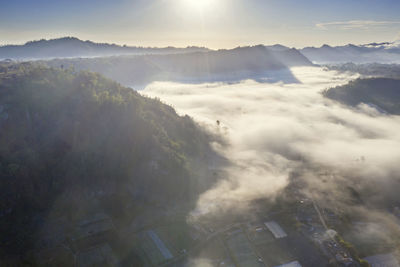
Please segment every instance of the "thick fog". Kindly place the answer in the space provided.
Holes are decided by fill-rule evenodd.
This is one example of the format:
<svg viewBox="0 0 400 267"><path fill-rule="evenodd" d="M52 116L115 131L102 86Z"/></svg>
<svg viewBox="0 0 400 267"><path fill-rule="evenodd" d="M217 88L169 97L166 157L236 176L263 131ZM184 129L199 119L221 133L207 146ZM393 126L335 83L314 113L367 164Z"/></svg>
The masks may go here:
<svg viewBox="0 0 400 267"><path fill-rule="evenodd" d="M142 93L152 97L157 97L166 103L171 105L181 114L188 114L205 127L222 138L223 142L215 142L214 147L231 162L221 173L222 180L200 197L194 215L215 211L220 209L241 208L245 209L252 200L267 197L272 199L288 185L292 179L302 179L304 186L301 191L318 201L339 207L346 207L350 196L347 188L352 187L368 201L361 205L354 205L353 209L362 212L370 207L377 207L384 202L395 205L400 198L397 193L400 164L400 117L381 114L368 104L363 104L354 109L341 105L323 97L321 91L327 88L343 84L357 77L313 67L291 68L299 83L260 83L249 81L233 84L216 83L208 84L182 84L159 82L150 84Z"/></svg>

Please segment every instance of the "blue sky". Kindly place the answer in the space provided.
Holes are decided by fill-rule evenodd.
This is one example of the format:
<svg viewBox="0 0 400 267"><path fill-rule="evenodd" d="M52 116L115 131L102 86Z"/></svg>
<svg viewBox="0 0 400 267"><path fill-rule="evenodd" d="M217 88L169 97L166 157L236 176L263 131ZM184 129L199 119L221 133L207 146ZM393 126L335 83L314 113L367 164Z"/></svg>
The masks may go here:
<svg viewBox="0 0 400 267"><path fill-rule="evenodd" d="M300 47L312 45L318 46L327 43L332 45L386 41L391 41L400 37L400 0L394 0L242 0L58 0L0 0L0 44L15 43L23 43L29 40L70 36L102 42L112 42L121 44L151 46L163 46L172 45L176 46L201 45L216 48L227 48L242 45L282 43L286 45Z"/></svg>

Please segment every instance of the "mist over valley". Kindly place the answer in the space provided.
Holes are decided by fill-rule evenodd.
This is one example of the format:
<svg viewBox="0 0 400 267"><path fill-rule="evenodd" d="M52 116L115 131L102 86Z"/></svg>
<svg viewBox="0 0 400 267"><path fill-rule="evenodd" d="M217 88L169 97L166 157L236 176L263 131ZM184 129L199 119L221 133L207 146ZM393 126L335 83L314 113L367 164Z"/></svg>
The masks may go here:
<svg viewBox="0 0 400 267"><path fill-rule="evenodd" d="M400 267L400 2L390 0L338 1L168 0L65 1L20 0L3 2L0 9L0 182L0 266L11 267L295 267Z"/></svg>

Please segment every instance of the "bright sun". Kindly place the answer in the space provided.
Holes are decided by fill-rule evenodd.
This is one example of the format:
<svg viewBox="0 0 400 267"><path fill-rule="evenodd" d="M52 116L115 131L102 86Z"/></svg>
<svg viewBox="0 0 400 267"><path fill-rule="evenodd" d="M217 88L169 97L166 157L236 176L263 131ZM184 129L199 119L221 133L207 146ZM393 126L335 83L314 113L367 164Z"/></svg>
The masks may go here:
<svg viewBox="0 0 400 267"><path fill-rule="evenodd" d="M183 0L184 4L189 8L200 10L206 10L212 8L213 6L217 0Z"/></svg>

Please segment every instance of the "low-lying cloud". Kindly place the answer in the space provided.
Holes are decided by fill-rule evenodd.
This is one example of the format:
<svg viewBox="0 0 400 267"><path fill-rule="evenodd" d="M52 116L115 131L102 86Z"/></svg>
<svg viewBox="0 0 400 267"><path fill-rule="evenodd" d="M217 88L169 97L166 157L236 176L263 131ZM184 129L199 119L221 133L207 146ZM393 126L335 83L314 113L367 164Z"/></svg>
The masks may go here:
<svg viewBox="0 0 400 267"><path fill-rule="evenodd" d="M179 113L189 115L213 132L223 136L226 144L215 144L216 149L232 163L222 171L223 179L215 186L200 196L195 214L239 207L246 208L254 199L265 198L273 198L289 184L294 173L306 183L303 192L320 201L345 207L349 197L346 188L352 187L362 193L370 194L369 201L374 204L386 201L400 201L397 191L400 168L400 117L381 114L374 108L364 105L351 109L323 97L321 91L329 87L346 83L356 77L314 67L292 68L293 73L300 82L291 84L279 83L269 84L246 81L235 84L214 83L210 84L182 84L159 82L151 84L142 92L148 96L157 97L176 108Z"/></svg>
<svg viewBox="0 0 400 267"><path fill-rule="evenodd" d="M400 21L384 21L364 20L352 20L348 21L338 21L319 23L316 24L316 27L322 29L337 28L347 30L358 29L362 29L367 30L372 28L385 27L392 27L396 26L396 27L400 26Z"/></svg>

